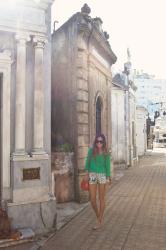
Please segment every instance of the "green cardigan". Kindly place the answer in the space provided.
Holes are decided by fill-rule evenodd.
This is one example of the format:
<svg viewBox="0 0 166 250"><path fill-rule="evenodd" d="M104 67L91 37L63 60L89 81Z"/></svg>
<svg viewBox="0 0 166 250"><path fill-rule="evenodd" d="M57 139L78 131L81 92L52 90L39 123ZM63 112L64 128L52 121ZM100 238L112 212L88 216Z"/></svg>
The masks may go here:
<svg viewBox="0 0 166 250"><path fill-rule="evenodd" d="M104 173L106 174L106 177L110 177L111 175L111 170L110 172L111 167L111 163L110 156L109 152L105 157L103 154L97 154L95 159L92 154L92 148L89 148L87 157L85 163L85 169L89 171L87 172Z"/></svg>

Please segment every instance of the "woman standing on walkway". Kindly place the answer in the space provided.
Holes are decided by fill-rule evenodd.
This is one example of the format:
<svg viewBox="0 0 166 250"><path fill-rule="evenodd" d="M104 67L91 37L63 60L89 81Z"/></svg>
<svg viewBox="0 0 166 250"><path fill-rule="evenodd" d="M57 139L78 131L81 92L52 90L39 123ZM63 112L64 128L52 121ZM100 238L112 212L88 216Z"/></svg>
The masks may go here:
<svg viewBox="0 0 166 250"><path fill-rule="evenodd" d="M103 221L103 217L105 208L105 203L106 185L107 183L111 184L110 163L110 154L107 149L106 141L105 137L102 133L101 135L96 136L95 141L94 139L93 147L88 149L88 154L86 159L85 168L87 172L86 173L85 179L90 181L89 182L89 187L90 199L92 207L95 213L97 218L97 222L96 226L93 227L93 229L99 229L101 226ZM99 203L99 207L98 209L97 202L97 192L98 191Z"/></svg>

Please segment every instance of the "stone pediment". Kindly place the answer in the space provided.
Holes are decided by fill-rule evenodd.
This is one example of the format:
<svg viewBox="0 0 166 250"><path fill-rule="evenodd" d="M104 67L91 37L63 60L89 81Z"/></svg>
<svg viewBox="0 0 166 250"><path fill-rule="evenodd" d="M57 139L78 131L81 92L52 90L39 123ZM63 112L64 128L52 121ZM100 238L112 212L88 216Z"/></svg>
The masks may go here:
<svg viewBox="0 0 166 250"><path fill-rule="evenodd" d="M84 4L85 5L81 8L81 12L76 13L57 30L54 33L62 31L67 29L73 25L77 26L78 44L79 49L87 49L92 50L91 52L98 60L100 56L100 62L102 59L102 64L106 66L107 68L111 65L116 62L117 58L113 51L112 50L110 44L108 40L109 38L109 34L105 31L103 31L102 26L102 21L100 17L97 17L93 18L89 15L91 11L88 5Z"/></svg>
<svg viewBox="0 0 166 250"><path fill-rule="evenodd" d="M101 54L105 54L108 59L109 62L111 57L111 64L115 63L117 59L116 55L114 54L108 41L109 36L106 31L104 33L102 30L100 25L101 25L100 20L99 18L95 18L96 21L94 23L94 19L90 18L88 15L88 17L84 17L81 13L78 13L78 20L79 18L78 25L78 30L81 35L82 33L82 35L87 42L87 43L91 43L95 46L97 50L98 46L100 50L102 50ZM98 22L97 24L95 23Z"/></svg>
<svg viewBox="0 0 166 250"><path fill-rule="evenodd" d="M0 8L1 12L0 19L0 30L3 31L9 31L14 32L18 30L27 31L27 30L32 32L40 32L44 33L46 32L46 28L45 11L48 7L48 5L54 0L21 0L23 1L17 0L8 0L4 1L0 1Z"/></svg>

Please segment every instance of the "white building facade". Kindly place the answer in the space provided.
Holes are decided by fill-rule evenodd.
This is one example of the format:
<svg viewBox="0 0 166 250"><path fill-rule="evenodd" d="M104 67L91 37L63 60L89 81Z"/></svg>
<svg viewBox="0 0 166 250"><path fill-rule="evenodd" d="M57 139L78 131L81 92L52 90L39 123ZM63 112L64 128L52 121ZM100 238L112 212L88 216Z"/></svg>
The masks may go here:
<svg viewBox="0 0 166 250"><path fill-rule="evenodd" d="M126 98L126 92L128 89L126 85L125 86L124 78L122 74L118 74L113 78L112 93L111 99L112 115L112 159L114 163L115 166L125 168L127 164L127 149L126 130L126 104L125 106Z"/></svg>
<svg viewBox="0 0 166 250"><path fill-rule="evenodd" d="M150 118L153 120L155 111L159 111L160 107L160 103L164 101L162 100L165 100L166 86L166 80L162 79L156 79L155 77L143 72L142 73L138 73L134 75L134 81L137 87L136 97L137 99L137 105L139 105L143 106L148 110Z"/></svg>
<svg viewBox="0 0 166 250"><path fill-rule="evenodd" d="M50 29L51 17L51 5L54 0L45 0L37 1L31 0L13 1L7 0L0 2L0 98L1 109L0 110L0 201L4 200L7 204L8 214L12 219L13 226L18 228L29 227L38 233L48 230L54 226L53 224L56 213L55 200L51 194L51 167L50 163L51 145L50 141L51 137L51 121L50 117L51 103L51 46L50 39L51 33Z"/></svg>
<svg viewBox="0 0 166 250"><path fill-rule="evenodd" d="M142 106L137 106L136 109L136 138L137 152L138 156L140 156L144 155L147 149L147 124L146 126L147 122L148 113L147 109Z"/></svg>
<svg viewBox="0 0 166 250"><path fill-rule="evenodd" d="M131 62L130 58L131 60L129 49L127 52L128 56L128 60L127 61L124 65L124 72L126 85L128 86L128 91L126 91L126 130L128 151L127 164L127 165L132 166L136 165L137 163L138 158L137 156L136 137L136 94L137 88L134 81L134 76Z"/></svg>
<svg viewBox="0 0 166 250"><path fill-rule="evenodd" d="M112 155L114 164L117 165L131 166L135 165L137 162L136 134L136 96L135 98L136 87L133 81L133 78L130 60L125 65L125 69L123 73L118 74L114 76L113 80L112 95Z"/></svg>

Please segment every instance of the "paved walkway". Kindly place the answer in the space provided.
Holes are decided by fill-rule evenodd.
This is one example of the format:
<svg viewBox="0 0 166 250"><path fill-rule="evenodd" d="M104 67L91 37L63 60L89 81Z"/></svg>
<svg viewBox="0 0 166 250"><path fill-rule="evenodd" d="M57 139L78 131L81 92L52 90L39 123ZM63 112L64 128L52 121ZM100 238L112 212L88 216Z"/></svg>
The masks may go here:
<svg viewBox="0 0 166 250"><path fill-rule="evenodd" d="M107 250L166 250L166 157L156 154L153 156L146 156L140 160L139 166L126 170L124 177L108 192L107 199L107 207L105 215L105 220L103 228L97 231L91 229L93 225L94 217L93 213L90 207L85 208L83 212L77 216L45 244L42 249L45 250L100 250L98 249Z"/></svg>
<svg viewBox="0 0 166 250"><path fill-rule="evenodd" d="M87 207L60 230L50 239L45 244L41 249L46 250L100 250L98 249L107 250L166 250L166 155L157 152L150 155L148 155L142 158L139 162L139 166L133 167L125 171L125 175L107 192L107 206L105 214L105 219L103 228L97 231L92 230L93 223L95 218L92 210L90 206Z"/></svg>

